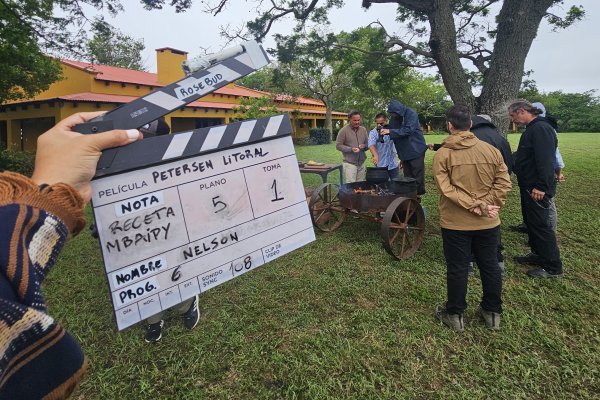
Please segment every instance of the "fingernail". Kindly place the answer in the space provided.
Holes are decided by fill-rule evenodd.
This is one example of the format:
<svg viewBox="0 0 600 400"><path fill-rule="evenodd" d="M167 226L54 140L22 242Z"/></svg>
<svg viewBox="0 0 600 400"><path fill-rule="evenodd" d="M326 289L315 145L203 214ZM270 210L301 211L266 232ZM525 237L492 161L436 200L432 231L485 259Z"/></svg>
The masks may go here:
<svg viewBox="0 0 600 400"><path fill-rule="evenodd" d="M126 131L128 138L132 140L134 139L138 139L139 137L139 131L136 129L130 129Z"/></svg>

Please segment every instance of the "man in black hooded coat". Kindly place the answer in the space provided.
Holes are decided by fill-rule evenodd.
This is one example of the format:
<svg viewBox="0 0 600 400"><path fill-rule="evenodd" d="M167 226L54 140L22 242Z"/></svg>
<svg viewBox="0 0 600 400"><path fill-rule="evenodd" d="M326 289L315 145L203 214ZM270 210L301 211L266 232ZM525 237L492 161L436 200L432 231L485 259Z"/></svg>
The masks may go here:
<svg viewBox="0 0 600 400"><path fill-rule="evenodd" d="M486 119L490 117L486 115L476 115L472 117L472 125L470 131L479 139L491 145L499 150L510 175L512 172L514 163L511 148L509 143L499 132L496 126L490 120Z"/></svg>

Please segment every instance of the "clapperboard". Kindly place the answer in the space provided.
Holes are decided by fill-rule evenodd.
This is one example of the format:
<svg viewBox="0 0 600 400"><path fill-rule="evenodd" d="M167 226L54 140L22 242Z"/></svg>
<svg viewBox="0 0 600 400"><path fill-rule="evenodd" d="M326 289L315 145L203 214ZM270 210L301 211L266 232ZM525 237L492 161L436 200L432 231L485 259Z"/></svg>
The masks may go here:
<svg viewBox="0 0 600 400"><path fill-rule="evenodd" d="M118 329L121 330L207 290L256 268L312 241L315 237L291 137L292 128L287 114L168 135L148 138L124 147L112 149L104 153L92 184L92 204ZM86 124L81 130L103 129L122 128L107 112L104 119ZM165 94L172 96L175 88Z"/></svg>

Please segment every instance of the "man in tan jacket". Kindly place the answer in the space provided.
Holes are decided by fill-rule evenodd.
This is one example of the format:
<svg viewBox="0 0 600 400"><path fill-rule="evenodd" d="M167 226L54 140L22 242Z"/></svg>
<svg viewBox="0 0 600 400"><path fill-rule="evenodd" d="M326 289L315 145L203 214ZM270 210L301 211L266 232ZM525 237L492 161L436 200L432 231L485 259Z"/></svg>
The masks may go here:
<svg viewBox="0 0 600 400"><path fill-rule="evenodd" d="M445 258L447 266L447 287L448 299L446 305L436 308L436 317L453 330L460 332L464 330L463 313L467 307L466 300L468 277L468 266L472 251L480 269L483 291L479 311L489 329L499 329L502 309L501 293L502 287L502 277L497 258L497 250L500 220L499 211L504 204L507 194L511 187L509 174L500 152L492 146L476 138L474 134L468 131L471 126L471 114L466 106L454 105L446 114L448 131L452 134L447 137L434 157L433 168L435 182L440 194L439 207Z"/></svg>

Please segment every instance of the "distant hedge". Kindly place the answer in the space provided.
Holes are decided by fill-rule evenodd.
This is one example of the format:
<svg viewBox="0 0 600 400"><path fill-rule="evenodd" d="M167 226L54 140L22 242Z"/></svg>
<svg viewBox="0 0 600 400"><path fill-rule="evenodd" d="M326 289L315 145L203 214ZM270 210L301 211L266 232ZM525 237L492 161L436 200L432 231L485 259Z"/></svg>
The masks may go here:
<svg viewBox="0 0 600 400"><path fill-rule="evenodd" d="M329 129L323 128L314 128L309 130L309 137L314 140L315 144L327 144L331 143L331 133Z"/></svg>
<svg viewBox="0 0 600 400"><path fill-rule="evenodd" d="M35 154L29 152L6 150L0 150L0 171L10 171L19 173L29 177L32 176L35 158Z"/></svg>

